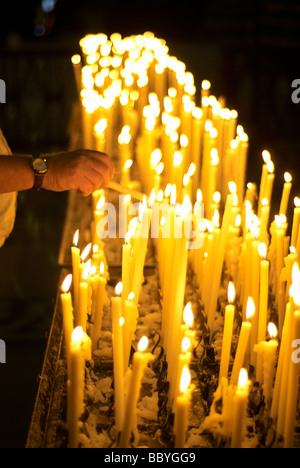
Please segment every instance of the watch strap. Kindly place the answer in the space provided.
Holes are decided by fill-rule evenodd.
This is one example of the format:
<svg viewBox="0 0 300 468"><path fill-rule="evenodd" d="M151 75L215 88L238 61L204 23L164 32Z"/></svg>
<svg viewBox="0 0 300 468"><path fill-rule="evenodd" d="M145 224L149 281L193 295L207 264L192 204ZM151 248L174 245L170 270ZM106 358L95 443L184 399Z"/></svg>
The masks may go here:
<svg viewBox="0 0 300 468"><path fill-rule="evenodd" d="M32 167L34 174L34 184L32 188L34 190L40 190L42 187L43 182L45 174L46 173L40 173L36 170L34 168L33 163L35 159L41 158L43 157L39 154L33 154L32 159Z"/></svg>

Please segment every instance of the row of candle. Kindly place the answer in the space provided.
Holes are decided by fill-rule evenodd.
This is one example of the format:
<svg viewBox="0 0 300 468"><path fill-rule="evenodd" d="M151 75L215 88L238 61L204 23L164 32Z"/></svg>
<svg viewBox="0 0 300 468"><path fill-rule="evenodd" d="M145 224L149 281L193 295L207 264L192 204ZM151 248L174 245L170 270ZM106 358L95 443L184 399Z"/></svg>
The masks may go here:
<svg viewBox="0 0 300 468"><path fill-rule="evenodd" d="M263 385L265 362L263 351L270 308L268 296L270 290L275 298L278 314L278 335L283 336L293 266L299 257L300 241L299 228L300 208L296 198L289 253L286 213L291 189L291 176L286 173L278 216L270 225L269 217L275 173L270 153L264 150L261 180L258 194L254 184L249 183L245 192L245 174L248 146L248 138L242 127L237 125L237 113L223 108L223 102L210 95L210 82L202 82L200 107L196 107L193 77L185 71L185 66L169 57L164 41L154 39L150 32L145 35L123 39L118 34L109 40L102 35L85 37L81 43L89 68L82 67L82 81L80 89L83 106L83 117L87 146L94 146L103 150L115 149L113 139L118 134L116 117L120 108L124 125L120 133L117 148L123 183L130 187L130 169L134 158L133 145L137 143L136 157L142 182L148 195L154 187L158 199L168 203L168 216L162 216L160 230L167 219L170 237L161 236L156 240L162 295L162 337L169 365L169 377L172 382L172 369L176 369L180 337L187 266L189 260L194 270L209 327L213 331L220 286L225 265L236 287L236 293L242 308L243 321L240 332L238 352L232 369L231 381L236 387L240 370L246 362L255 365L257 380ZM148 241L133 240L129 234L123 247L122 276L124 280L123 304L132 288L132 277L136 274L137 293L134 300L137 305ZM203 240L203 247L187 252L185 245L186 238L174 238L175 223L182 225L185 216L191 219L191 224ZM220 379L228 377L230 334L232 327L232 306L225 315L224 348L222 352ZM183 216L178 208L185 195L197 202ZM195 213L203 202L206 219L195 225ZM108 57L107 85L99 77L103 70L102 58ZM154 64L160 63L162 55L167 64L158 74ZM94 100L91 112L87 111L87 90L92 91L89 98ZM172 185L179 201L176 208L175 198L166 189ZM174 286L176 297L170 293L170 284ZM91 122L103 122L94 129ZM164 72L164 91L160 87ZM219 214L225 199L223 216ZM97 57L89 58L98 51ZM250 309L253 316L250 324ZM255 208L256 196L259 203ZM136 264L137 256L141 260Z"/></svg>

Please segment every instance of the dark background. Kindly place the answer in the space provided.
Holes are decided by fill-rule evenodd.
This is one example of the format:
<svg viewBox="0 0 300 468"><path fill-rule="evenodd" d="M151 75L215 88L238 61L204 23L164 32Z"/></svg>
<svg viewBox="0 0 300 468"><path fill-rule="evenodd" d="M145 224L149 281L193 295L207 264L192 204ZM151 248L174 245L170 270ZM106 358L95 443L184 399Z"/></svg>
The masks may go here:
<svg viewBox="0 0 300 468"><path fill-rule="evenodd" d="M249 137L248 181L259 182L262 161L261 154L264 149L270 150L275 165L276 177L273 205L278 210L284 171L290 171L293 177L292 196L299 195L300 107L291 101L292 81L300 77L300 5L296 2L279 0L242 2L238 0L215 0L207 2L135 1L81 1L57 0L54 10L46 13L41 7L52 2L30 1L1 2L0 35L0 78L6 80L7 102L0 105L0 126L14 152L55 151L67 149L69 139L68 124L76 94L70 57L79 51L79 39L88 33L105 32L108 36L117 31L124 36L152 31L158 36L166 40L171 54L183 61L194 75L198 90L203 79L212 81L212 94L226 96L227 106L238 110L239 120ZM57 257L65 213L66 194L36 193L28 192L19 193L17 217L14 232L0 251L0 338L6 341L8 363L0 365L0 447L24 447L46 344L46 336L51 323L59 272Z"/></svg>

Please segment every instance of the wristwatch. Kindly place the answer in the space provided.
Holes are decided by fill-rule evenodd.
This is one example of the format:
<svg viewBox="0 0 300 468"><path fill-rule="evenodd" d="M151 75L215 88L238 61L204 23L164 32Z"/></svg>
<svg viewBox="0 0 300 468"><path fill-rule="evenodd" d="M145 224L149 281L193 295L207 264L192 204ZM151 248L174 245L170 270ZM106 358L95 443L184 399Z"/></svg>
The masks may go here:
<svg viewBox="0 0 300 468"><path fill-rule="evenodd" d="M40 155L36 156L34 155L32 158L31 166L34 172L34 182L33 189L36 190L40 190L42 186L43 182L43 180L46 174L48 169L47 160L41 156Z"/></svg>

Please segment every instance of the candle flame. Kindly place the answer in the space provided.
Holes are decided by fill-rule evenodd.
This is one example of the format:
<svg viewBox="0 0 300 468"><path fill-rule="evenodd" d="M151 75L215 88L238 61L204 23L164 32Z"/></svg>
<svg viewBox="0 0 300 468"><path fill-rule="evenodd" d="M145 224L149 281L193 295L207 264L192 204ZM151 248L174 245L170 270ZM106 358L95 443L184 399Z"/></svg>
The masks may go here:
<svg viewBox="0 0 300 468"><path fill-rule="evenodd" d="M105 268L103 260L100 264L100 275L103 276L104 274Z"/></svg>
<svg viewBox="0 0 300 468"><path fill-rule="evenodd" d="M191 375L189 370L187 366L184 366L182 372L180 382L180 390L182 393L186 391L188 388L190 384L191 380Z"/></svg>
<svg viewBox="0 0 300 468"><path fill-rule="evenodd" d="M149 199L149 202L148 203L150 207L151 207L154 202L155 202L156 194L155 190L153 189L151 192Z"/></svg>
<svg viewBox="0 0 300 468"><path fill-rule="evenodd" d="M235 299L235 288L233 282L229 282L228 289L228 301L229 303L233 303Z"/></svg>
<svg viewBox="0 0 300 468"><path fill-rule="evenodd" d="M211 84L210 81L206 80L203 80L201 85L202 89L207 91L208 90L211 88Z"/></svg>
<svg viewBox="0 0 300 468"><path fill-rule="evenodd" d="M81 56L78 54L76 54L72 56L71 60L74 65L76 65L80 63L81 61Z"/></svg>
<svg viewBox="0 0 300 468"><path fill-rule="evenodd" d="M176 186L174 183L171 188L170 200L170 204L173 205L175 205L176 201Z"/></svg>
<svg viewBox="0 0 300 468"><path fill-rule="evenodd" d="M235 182L231 181L231 183L230 181L228 185L229 189L229 191L232 195L233 194L237 192L237 187Z"/></svg>
<svg viewBox="0 0 300 468"><path fill-rule="evenodd" d="M278 331L276 325L274 323L270 322L268 325L268 331L269 335L272 339L277 337Z"/></svg>
<svg viewBox="0 0 300 468"><path fill-rule="evenodd" d="M294 199L294 203L295 207L300 207L300 198L299 197L295 197Z"/></svg>
<svg viewBox="0 0 300 468"><path fill-rule="evenodd" d="M181 345L181 349L182 353L186 353L191 347L191 340L187 337L185 336L182 340Z"/></svg>
<svg viewBox="0 0 300 468"><path fill-rule="evenodd" d="M92 245L90 242L85 248L82 253L81 256L81 260L84 262L88 256L91 250L92 246Z"/></svg>
<svg viewBox="0 0 300 468"><path fill-rule="evenodd" d="M292 283L295 285L300 285L300 271L298 262L295 262L292 268Z"/></svg>
<svg viewBox="0 0 300 468"><path fill-rule="evenodd" d="M91 267L91 260L90 260L87 262L82 274L82 280L85 281L88 277L90 273Z"/></svg>
<svg viewBox="0 0 300 468"><path fill-rule="evenodd" d="M80 326L79 326L75 328L72 333L72 342L77 343L78 343L82 340L84 332L83 333L83 328Z"/></svg>
<svg viewBox="0 0 300 468"><path fill-rule="evenodd" d="M91 265L90 271L90 275L93 276L96 274L96 267L94 264L92 267Z"/></svg>
<svg viewBox="0 0 300 468"><path fill-rule="evenodd" d="M78 246L79 234L79 228L75 233L73 239L73 245L77 247Z"/></svg>
<svg viewBox="0 0 300 468"><path fill-rule="evenodd" d="M103 207L105 203L105 197L106 196L102 195L97 203L96 207L96 211L100 211Z"/></svg>
<svg viewBox="0 0 300 468"><path fill-rule="evenodd" d="M250 297L249 297L247 302L246 313L246 319L249 320L252 318L255 312L255 304L252 298Z"/></svg>
<svg viewBox="0 0 300 468"><path fill-rule="evenodd" d="M267 255L267 245L264 243L260 243L258 246L258 252L261 258L265 259Z"/></svg>
<svg viewBox="0 0 300 468"><path fill-rule="evenodd" d="M239 374L238 387L241 388L242 388L246 386L248 382L248 373L246 369L242 368L241 369Z"/></svg>
<svg viewBox="0 0 300 468"><path fill-rule="evenodd" d="M138 351L142 352L146 350L148 346L149 342L148 338L145 336L143 336L140 340L138 344Z"/></svg>
<svg viewBox="0 0 300 468"><path fill-rule="evenodd" d="M271 160L271 156L269 151L265 150L262 152L262 156L265 164L267 164L267 162Z"/></svg>
<svg viewBox="0 0 300 468"><path fill-rule="evenodd" d="M279 229L282 227L283 221L282 223L282 218L280 216L276 215L275 216L275 222L278 229Z"/></svg>
<svg viewBox="0 0 300 468"><path fill-rule="evenodd" d="M267 168L269 173L272 174L274 171L274 165L272 161L270 160L268 160L266 164L267 164Z"/></svg>
<svg viewBox="0 0 300 468"><path fill-rule="evenodd" d="M240 214L237 214L235 220L235 226L236 228L241 226L242 220L242 218Z"/></svg>
<svg viewBox="0 0 300 468"><path fill-rule="evenodd" d="M64 280L62 284L61 289L63 293L67 293L69 290L71 286L72 280L72 274L68 274Z"/></svg>
<svg viewBox="0 0 300 468"><path fill-rule="evenodd" d="M212 221L215 227L219 227L219 219L220 217L219 212L216 208L214 211L214 214L212 218Z"/></svg>
<svg viewBox="0 0 300 468"><path fill-rule="evenodd" d="M164 164L165 163L161 162L157 165L156 169L156 173L157 175L161 175L164 169Z"/></svg>
<svg viewBox="0 0 300 468"><path fill-rule="evenodd" d="M129 159L125 162L124 167L126 169L128 169L132 167L133 163L134 162L130 159Z"/></svg>
<svg viewBox="0 0 300 468"><path fill-rule="evenodd" d="M134 293L132 291L130 294L129 292L128 299L129 301L133 301L134 297Z"/></svg>
<svg viewBox="0 0 300 468"><path fill-rule="evenodd" d="M121 294L123 290L123 286L122 282L118 282L115 288L115 293L116 295L120 295Z"/></svg>
<svg viewBox="0 0 300 468"><path fill-rule="evenodd" d="M122 327L124 325L125 321L124 317L121 317L119 320L119 326Z"/></svg>
<svg viewBox="0 0 300 468"><path fill-rule="evenodd" d="M290 173L286 172L284 174L284 179L286 183L290 183L292 181L292 177Z"/></svg>
<svg viewBox="0 0 300 468"><path fill-rule="evenodd" d="M203 196L202 193L201 189L197 189L197 201L198 203L202 203Z"/></svg>
<svg viewBox="0 0 300 468"><path fill-rule="evenodd" d="M161 160L162 156L162 153L160 149L158 148L155 148L151 154L151 163L153 166L157 166Z"/></svg>
<svg viewBox="0 0 300 468"><path fill-rule="evenodd" d="M219 203L221 199L221 193L217 191L215 193L214 191L213 198L213 202L215 203Z"/></svg>
<svg viewBox="0 0 300 468"><path fill-rule="evenodd" d="M263 198L261 201L262 206L268 206L269 204L269 202L267 198Z"/></svg>
<svg viewBox="0 0 300 468"><path fill-rule="evenodd" d="M192 327L194 320L194 316L192 311L191 302L187 303L184 309L183 314L183 318L185 323L190 327Z"/></svg>

